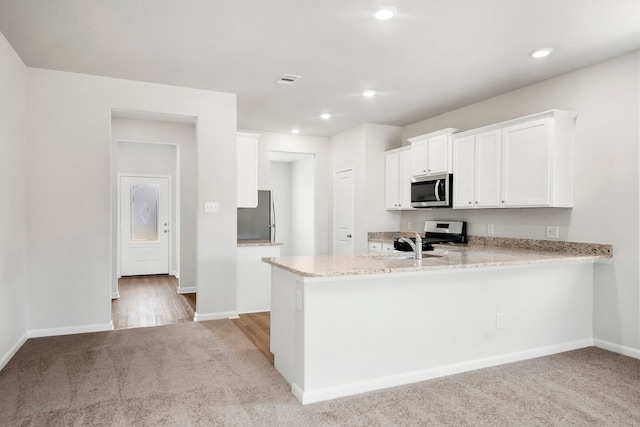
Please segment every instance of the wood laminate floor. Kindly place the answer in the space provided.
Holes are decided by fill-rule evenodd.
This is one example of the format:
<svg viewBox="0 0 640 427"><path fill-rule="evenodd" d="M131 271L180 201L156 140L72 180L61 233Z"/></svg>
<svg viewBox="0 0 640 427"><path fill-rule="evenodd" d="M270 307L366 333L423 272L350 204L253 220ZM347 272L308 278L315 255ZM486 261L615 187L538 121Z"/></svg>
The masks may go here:
<svg viewBox="0 0 640 427"><path fill-rule="evenodd" d="M123 329L164 325L193 321L196 305L196 294L177 294L178 281L174 276L162 275L152 275L150 276L135 276L119 278L118 283L120 298L112 300L112 318L115 329Z"/></svg>
<svg viewBox="0 0 640 427"><path fill-rule="evenodd" d="M258 313L254 313L240 314L238 319L231 319L238 327L267 358L273 365L274 361L274 356L270 351L270 312L262 312Z"/></svg>

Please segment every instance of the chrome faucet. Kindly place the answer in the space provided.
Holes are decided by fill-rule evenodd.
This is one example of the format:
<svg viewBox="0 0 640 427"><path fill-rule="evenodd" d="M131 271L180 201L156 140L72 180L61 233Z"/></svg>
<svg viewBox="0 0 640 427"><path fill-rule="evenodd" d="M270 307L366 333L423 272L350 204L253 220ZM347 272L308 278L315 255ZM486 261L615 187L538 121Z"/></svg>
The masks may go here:
<svg viewBox="0 0 640 427"><path fill-rule="evenodd" d="M414 251L416 261L417 260L422 260L422 239L420 234L416 232L415 243L410 239L408 238L403 237L398 240L401 241L408 243Z"/></svg>

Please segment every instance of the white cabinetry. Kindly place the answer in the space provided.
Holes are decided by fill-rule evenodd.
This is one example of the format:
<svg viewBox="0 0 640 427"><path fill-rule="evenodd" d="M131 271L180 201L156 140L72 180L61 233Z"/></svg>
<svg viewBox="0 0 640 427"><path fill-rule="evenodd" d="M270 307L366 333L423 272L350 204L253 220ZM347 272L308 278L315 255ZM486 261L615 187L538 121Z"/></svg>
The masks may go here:
<svg viewBox="0 0 640 427"><path fill-rule="evenodd" d="M237 207L244 208L253 208L257 207L258 201L258 143L259 134L245 133L237 133Z"/></svg>
<svg viewBox="0 0 640 427"><path fill-rule="evenodd" d="M495 130L474 134L468 134L459 138L454 138L453 145L454 152L453 171L454 176L453 185L453 208L478 208L499 207L500 185L500 130Z"/></svg>
<svg viewBox="0 0 640 427"><path fill-rule="evenodd" d="M553 111L552 113L539 118L505 127L502 131L501 194L501 204L506 207L572 207L573 152L573 131L576 113L561 111Z"/></svg>
<svg viewBox="0 0 640 427"><path fill-rule="evenodd" d="M454 153L453 169L454 177L453 208L528 207L572 207L573 153L573 132L576 114L568 111L552 110L472 130L455 135L453 139Z"/></svg>
<svg viewBox="0 0 640 427"><path fill-rule="evenodd" d="M280 252L280 245L263 245L257 246L247 245L237 247L237 285L236 289L237 293L237 309L238 313L243 313L269 311L271 307L271 266L261 261L263 257L278 257Z"/></svg>
<svg viewBox="0 0 640 427"><path fill-rule="evenodd" d="M369 241L368 244L368 250L370 254L394 254L394 247L393 242Z"/></svg>
<svg viewBox="0 0 640 427"><path fill-rule="evenodd" d="M412 175L425 175L450 173L452 169L452 157L451 152L452 134L460 131L458 129L448 128L439 131L407 139L411 143L412 157Z"/></svg>
<svg viewBox="0 0 640 427"><path fill-rule="evenodd" d="M385 174L386 178L385 193L385 208L394 210L407 209L411 209L410 203L411 179L412 174L411 170L412 152L410 147L403 147L398 149L387 151L385 158Z"/></svg>

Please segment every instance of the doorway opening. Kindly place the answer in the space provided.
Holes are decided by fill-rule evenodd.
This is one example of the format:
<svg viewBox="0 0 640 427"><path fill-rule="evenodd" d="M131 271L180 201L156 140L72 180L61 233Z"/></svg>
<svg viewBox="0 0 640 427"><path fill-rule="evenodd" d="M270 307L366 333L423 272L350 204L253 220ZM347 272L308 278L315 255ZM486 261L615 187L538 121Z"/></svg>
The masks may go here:
<svg viewBox="0 0 640 427"><path fill-rule="evenodd" d="M315 194L316 158L314 153L298 153L274 151L269 151L270 168L269 179L275 210L275 219L277 226L276 242L282 243L279 256L315 256Z"/></svg>
<svg viewBox="0 0 640 427"><path fill-rule="evenodd" d="M193 321L196 310L196 265L197 205L197 152L195 121L188 118L158 117L113 111L111 121L113 147L114 195L112 201L114 234L113 232L113 276L111 294L112 322L115 329L152 326Z"/></svg>

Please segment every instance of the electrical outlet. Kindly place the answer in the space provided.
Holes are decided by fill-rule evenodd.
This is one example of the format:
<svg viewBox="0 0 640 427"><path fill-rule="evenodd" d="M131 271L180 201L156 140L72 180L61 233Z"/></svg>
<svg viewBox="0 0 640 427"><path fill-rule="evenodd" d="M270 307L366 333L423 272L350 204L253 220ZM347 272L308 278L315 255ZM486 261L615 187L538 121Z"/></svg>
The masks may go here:
<svg viewBox="0 0 640 427"><path fill-rule="evenodd" d="M560 237L559 234L559 226L547 226L546 230L546 234L547 238L557 239Z"/></svg>
<svg viewBox="0 0 640 427"><path fill-rule="evenodd" d="M493 235L494 233L494 224L487 224L487 235Z"/></svg>
<svg viewBox="0 0 640 427"><path fill-rule="evenodd" d="M497 330L502 329L504 329L504 313L496 313L496 328Z"/></svg>

